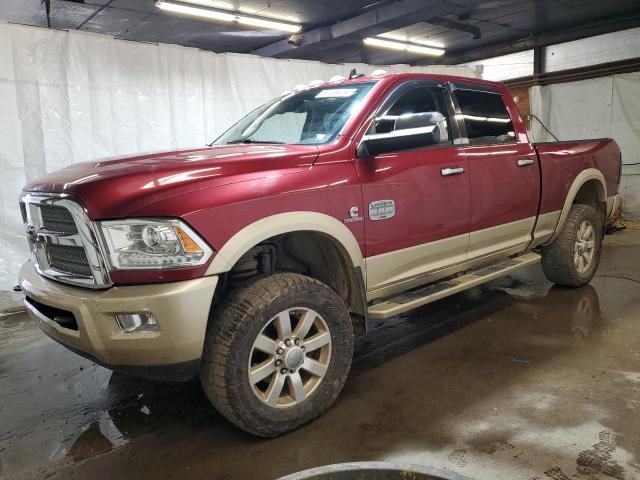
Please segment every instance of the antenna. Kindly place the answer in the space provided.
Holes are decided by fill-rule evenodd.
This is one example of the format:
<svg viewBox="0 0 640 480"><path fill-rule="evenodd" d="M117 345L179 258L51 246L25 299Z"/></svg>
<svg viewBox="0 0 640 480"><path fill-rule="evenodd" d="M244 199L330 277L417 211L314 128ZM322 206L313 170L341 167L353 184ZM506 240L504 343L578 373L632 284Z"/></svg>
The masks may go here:
<svg viewBox="0 0 640 480"><path fill-rule="evenodd" d="M560 141L546 126L536 115L532 114L531 114L527 117L529 117L529 122L532 118L533 119L537 120L544 130L550 134L555 140L555 141L559 142Z"/></svg>
<svg viewBox="0 0 640 480"><path fill-rule="evenodd" d="M349 77L349 80L361 77L364 77L364 74L358 73L357 72L356 68L353 68L350 73L348 79Z"/></svg>

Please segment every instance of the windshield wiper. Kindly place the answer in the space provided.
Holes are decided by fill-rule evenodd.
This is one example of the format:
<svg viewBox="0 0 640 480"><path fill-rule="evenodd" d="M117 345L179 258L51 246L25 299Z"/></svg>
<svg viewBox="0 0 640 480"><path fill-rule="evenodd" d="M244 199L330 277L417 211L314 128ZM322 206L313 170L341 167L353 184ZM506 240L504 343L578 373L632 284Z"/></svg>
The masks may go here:
<svg viewBox="0 0 640 480"><path fill-rule="evenodd" d="M240 139L227 142L227 144L252 144L256 143L275 144L284 144L286 143L281 141L263 140L256 140L249 138L243 138L245 139Z"/></svg>

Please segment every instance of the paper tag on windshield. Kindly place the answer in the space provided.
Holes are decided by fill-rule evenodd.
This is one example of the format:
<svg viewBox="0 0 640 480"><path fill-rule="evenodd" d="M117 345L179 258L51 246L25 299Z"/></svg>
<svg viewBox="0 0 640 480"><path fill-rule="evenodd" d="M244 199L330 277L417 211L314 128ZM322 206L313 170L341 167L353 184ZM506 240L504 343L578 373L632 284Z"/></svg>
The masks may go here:
<svg viewBox="0 0 640 480"><path fill-rule="evenodd" d="M349 97L356 93L358 89L352 88L347 88L343 89L328 89L320 91L314 98L340 98Z"/></svg>

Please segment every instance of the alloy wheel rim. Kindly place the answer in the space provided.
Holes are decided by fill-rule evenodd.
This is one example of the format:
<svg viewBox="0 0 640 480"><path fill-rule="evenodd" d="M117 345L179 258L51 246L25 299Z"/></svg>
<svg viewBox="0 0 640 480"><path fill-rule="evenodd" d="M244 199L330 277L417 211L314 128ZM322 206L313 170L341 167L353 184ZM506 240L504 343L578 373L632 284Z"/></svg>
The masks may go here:
<svg viewBox="0 0 640 480"><path fill-rule="evenodd" d="M320 314L309 308L303 307L294 307L280 312L269 320L254 341L249 355L248 368L248 379L252 390L259 400L272 408L291 408L308 399L316 390L326 375L331 357L331 335L327 324Z"/></svg>
<svg viewBox="0 0 640 480"><path fill-rule="evenodd" d="M578 272L581 273L588 271L592 264L595 251L595 231L592 224L587 220L583 220L578 229L574 247L574 263Z"/></svg>

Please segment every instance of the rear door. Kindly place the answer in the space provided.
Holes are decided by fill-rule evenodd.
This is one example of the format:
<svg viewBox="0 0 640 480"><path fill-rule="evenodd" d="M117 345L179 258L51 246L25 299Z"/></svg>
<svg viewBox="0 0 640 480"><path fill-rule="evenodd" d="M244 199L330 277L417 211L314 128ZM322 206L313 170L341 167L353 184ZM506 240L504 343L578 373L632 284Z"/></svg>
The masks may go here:
<svg viewBox="0 0 640 480"><path fill-rule="evenodd" d="M468 162L470 189L470 236L468 254L470 260L491 254L502 253L510 255L526 248L530 241L539 206L540 186L539 160L525 133L524 125L516 111L509 111L507 105L513 106L513 102L504 102L509 92L474 84L451 84L452 92L460 130L466 144L463 150Z"/></svg>
<svg viewBox="0 0 640 480"><path fill-rule="evenodd" d="M414 128L412 118L419 120L421 116L442 119L442 129L438 143L421 145L400 145L396 151L370 156L356 157L356 167L361 180L365 210L362 215L365 219L367 282L368 290L386 294L404 288L398 285L418 279L427 273L464 261L468 244L470 191L465 159L460 147L453 141L458 137L457 128L451 120L453 109L448 91L442 82L428 81L408 81L397 86L374 114L366 134L370 135L399 133L401 138L403 128Z"/></svg>

